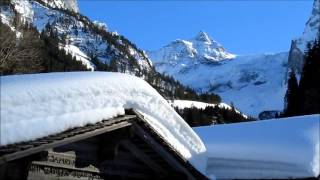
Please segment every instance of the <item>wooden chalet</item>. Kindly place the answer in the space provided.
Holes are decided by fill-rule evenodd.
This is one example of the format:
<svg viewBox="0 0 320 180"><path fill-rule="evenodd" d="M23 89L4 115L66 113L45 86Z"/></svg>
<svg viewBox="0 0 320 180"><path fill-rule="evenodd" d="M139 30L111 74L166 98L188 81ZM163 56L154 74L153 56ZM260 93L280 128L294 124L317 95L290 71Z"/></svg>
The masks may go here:
<svg viewBox="0 0 320 180"><path fill-rule="evenodd" d="M18 143L5 146L0 146L0 180L15 180L19 179L34 180L46 179L53 180L81 180L90 179L92 180L105 179L208 179L198 171L160 136L146 121L142 115L133 110L127 110L125 115L110 119L104 120L98 123L72 129L53 135L31 141Z"/></svg>

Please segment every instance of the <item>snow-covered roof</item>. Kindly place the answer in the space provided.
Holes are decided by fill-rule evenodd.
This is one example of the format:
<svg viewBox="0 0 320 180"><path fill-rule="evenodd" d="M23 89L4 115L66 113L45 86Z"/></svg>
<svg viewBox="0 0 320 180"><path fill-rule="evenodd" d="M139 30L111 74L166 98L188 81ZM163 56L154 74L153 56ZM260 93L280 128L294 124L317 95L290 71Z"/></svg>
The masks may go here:
<svg viewBox="0 0 320 180"><path fill-rule="evenodd" d="M205 144L207 149L207 159L206 175L211 178L224 179L283 179L298 178L315 177L319 176L320 150L319 135L320 137L320 114L313 115L287 118L244 123L240 123L225 125L218 125L194 128Z"/></svg>
<svg viewBox="0 0 320 180"><path fill-rule="evenodd" d="M133 76L118 73L96 72L75 72L71 73L54 73L25 75L1 76L1 108L0 145L4 145L38 138L61 132L70 128L83 126L89 123L94 123L123 114L125 109L129 108L133 108L142 114L151 126L180 154L200 171L203 172L206 163L206 159L203 155L206 150L204 145L198 136L172 108L162 96L147 83L143 80Z"/></svg>
<svg viewBox="0 0 320 180"><path fill-rule="evenodd" d="M320 115L315 115L273 120L195 128L198 136L159 94L150 85L140 78L120 73L94 72L74 72L72 73L56 73L4 76L0 77L1 83L1 103L0 146L39 138L58 133L74 127L79 127L114 117L125 113L124 109L133 108L143 115L149 125L161 136L183 157L187 160L199 171L211 178L226 179L240 178L251 179L286 178L314 177L319 175L319 137Z"/></svg>

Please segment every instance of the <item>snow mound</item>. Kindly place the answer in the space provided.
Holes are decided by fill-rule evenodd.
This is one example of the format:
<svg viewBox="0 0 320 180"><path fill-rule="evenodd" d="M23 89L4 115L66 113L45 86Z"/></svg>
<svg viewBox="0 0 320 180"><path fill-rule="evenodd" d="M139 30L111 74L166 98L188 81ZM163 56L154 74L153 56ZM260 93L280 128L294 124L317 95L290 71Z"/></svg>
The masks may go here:
<svg viewBox="0 0 320 180"><path fill-rule="evenodd" d="M149 124L180 154L201 171L204 171L205 157L201 158L205 151L205 147L201 140L197 135L172 108L163 97L158 94L150 85L143 80L133 76L117 73L95 72L75 72L73 73L55 73L24 75L4 76L0 77L1 83L1 137L0 145L4 145L38 138L61 132L70 128L82 126L90 123L94 123L123 114L125 108L134 108L144 115Z"/></svg>
<svg viewBox="0 0 320 180"><path fill-rule="evenodd" d="M220 179L281 179L294 178L317 177L319 173L320 152L319 147L320 134L319 130L320 126L320 114L262 121L223 125L218 125L194 128L194 129L202 139L206 146L208 159L207 162L206 173L208 177Z"/></svg>

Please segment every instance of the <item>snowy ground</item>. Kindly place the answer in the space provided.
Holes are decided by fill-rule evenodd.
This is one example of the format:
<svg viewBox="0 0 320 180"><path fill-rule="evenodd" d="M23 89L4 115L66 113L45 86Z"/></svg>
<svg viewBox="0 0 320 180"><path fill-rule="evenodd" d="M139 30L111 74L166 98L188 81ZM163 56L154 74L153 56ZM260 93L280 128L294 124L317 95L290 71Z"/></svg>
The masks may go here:
<svg viewBox="0 0 320 180"><path fill-rule="evenodd" d="M320 160L319 141L320 115L311 115L281 119L224 125L218 125L194 128L205 144L207 149L207 154L208 158L207 162L206 173L210 178L225 179L279 179L313 177L319 176L319 164Z"/></svg>
<svg viewBox="0 0 320 180"><path fill-rule="evenodd" d="M73 127L83 126L89 123L95 123L105 119L111 118L124 113L124 108L134 108L143 114L151 126L157 130L160 135L164 137L176 150L180 154L201 171L203 172L206 159L202 156L205 151L205 147L201 140L197 135L174 110L161 95L143 80L133 76L117 73L95 72L78 72L74 73L52 73L28 75L1 76L1 133L0 145L2 145L35 139L52 134L58 133Z"/></svg>

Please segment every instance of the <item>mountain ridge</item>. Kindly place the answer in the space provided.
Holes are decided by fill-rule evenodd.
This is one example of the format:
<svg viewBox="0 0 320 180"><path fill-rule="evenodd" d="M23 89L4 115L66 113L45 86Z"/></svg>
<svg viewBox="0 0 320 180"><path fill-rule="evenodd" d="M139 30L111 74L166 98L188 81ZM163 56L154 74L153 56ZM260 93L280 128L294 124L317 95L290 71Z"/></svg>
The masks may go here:
<svg viewBox="0 0 320 180"><path fill-rule="evenodd" d="M192 38L187 40L177 39L173 41L167 45L163 47L158 50L152 51L147 52L148 56L156 63L166 62L170 62L173 64L179 64L183 66L188 65L197 65L203 63L218 63L223 60L231 59L237 56L226 51L222 45L216 41L213 40L208 34L201 30L196 36Z"/></svg>

